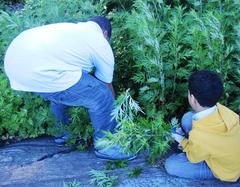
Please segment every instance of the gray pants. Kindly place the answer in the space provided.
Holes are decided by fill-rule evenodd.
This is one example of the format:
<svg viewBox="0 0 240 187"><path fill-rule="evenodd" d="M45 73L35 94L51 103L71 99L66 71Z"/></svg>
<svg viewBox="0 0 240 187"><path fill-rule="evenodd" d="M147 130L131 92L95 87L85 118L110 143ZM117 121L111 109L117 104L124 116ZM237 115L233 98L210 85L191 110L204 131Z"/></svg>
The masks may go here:
<svg viewBox="0 0 240 187"><path fill-rule="evenodd" d="M167 172L171 175L172 175L184 178L197 179L213 179L215 178L212 172L206 163L207 162L192 163L188 160L186 155L185 153L181 153L179 154L174 154L172 155L168 158L167 159L165 163L165 168ZM187 134L189 133L189 132L192 128L192 117L194 114L193 112L189 112L185 114L184 115L181 122L182 126L182 127Z"/></svg>

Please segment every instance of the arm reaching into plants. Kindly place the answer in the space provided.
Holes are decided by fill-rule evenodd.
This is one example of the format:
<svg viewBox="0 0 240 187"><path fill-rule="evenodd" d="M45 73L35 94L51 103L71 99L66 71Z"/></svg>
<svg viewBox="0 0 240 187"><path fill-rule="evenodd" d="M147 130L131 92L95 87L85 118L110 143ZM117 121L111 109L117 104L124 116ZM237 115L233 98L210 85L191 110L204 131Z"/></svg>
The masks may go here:
<svg viewBox="0 0 240 187"><path fill-rule="evenodd" d="M183 152L185 152L187 156L188 159L193 163L198 163L205 160L209 158L209 153L205 150L201 148L205 145L200 145L199 143L195 143L199 141L194 138L190 137L190 139L183 139L180 144L183 148Z"/></svg>
<svg viewBox="0 0 240 187"><path fill-rule="evenodd" d="M107 83L107 85L110 89L111 90L114 97L115 98L116 97L114 89L112 83Z"/></svg>
<svg viewBox="0 0 240 187"><path fill-rule="evenodd" d="M104 83L107 85L108 88L110 88L111 92L112 92L114 98L116 97L115 92L112 83L107 83L102 81ZM99 79L95 76L95 78L97 78L99 80ZM101 80L100 80L101 81Z"/></svg>

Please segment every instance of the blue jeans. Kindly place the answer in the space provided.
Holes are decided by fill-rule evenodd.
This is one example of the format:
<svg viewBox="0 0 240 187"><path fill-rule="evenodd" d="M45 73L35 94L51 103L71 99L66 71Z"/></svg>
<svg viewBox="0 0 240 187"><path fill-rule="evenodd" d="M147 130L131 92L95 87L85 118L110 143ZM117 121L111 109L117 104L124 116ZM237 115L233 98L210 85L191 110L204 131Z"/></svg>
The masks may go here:
<svg viewBox="0 0 240 187"><path fill-rule="evenodd" d="M95 140L104 136L103 131L107 131L114 132L114 129L117 125L116 121L112 118L111 113L113 109L113 104L114 98L111 90L107 86L106 84L100 81L91 75L87 73L83 72L81 77L79 81L75 85L63 91L51 93L36 93L42 96L46 100L51 101L51 109L56 119L57 124L63 124L67 125L70 121L70 117L66 113L67 108L70 106L81 106L87 108L90 116L91 122L93 126L94 130L94 140Z"/></svg>
<svg viewBox="0 0 240 187"><path fill-rule="evenodd" d="M192 163L188 160L186 155L185 153L182 153L178 154L174 154L170 156L170 157L166 159L165 166L166 171L171 175L172 175L185 178L196 179L213 179L215 178L212 172L206 163L207 162ZM186 112L182 118L181 123L183 129L187 135L191 131L192 127L192 116L195 114L192 112Z"/></svg>

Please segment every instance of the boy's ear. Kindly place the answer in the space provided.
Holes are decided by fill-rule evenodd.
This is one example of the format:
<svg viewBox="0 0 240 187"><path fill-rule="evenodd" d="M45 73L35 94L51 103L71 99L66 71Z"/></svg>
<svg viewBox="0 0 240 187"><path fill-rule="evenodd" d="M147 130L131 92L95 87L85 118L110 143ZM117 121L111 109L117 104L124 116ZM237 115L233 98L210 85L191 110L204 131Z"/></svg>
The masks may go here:
<svg viewBox="0 0 240 187"><path fill-rule="evenodd" d="M191 94L190 97L191 95L192 102L193 102L195 106L200 106L199 102L198 101L194 96L194 95Z"/></svg>
<svg viewBox="0 0 240 187"><path fill-rule="evenodd" d="M104 33L103 34L106 39L109 40L108 33L106 30L102 32Z"/></svg>

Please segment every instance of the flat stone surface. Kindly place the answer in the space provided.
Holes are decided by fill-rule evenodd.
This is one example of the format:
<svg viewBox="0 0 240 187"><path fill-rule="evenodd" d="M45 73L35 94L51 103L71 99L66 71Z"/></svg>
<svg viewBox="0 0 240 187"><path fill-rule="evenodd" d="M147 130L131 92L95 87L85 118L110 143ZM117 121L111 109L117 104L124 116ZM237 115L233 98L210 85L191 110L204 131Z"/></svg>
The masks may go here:
<svg viewBox="0 0 240 187"><path fill-rule="evenodd" d="M77 181L81 183L81 186L91 187L89 172L94 169L103 171L106 167L106 161L96 158L93 151L80 152L66 146L60 147L55 145L51 137L43 137L35 139L27 140L5 146L0 148L0 187L64 187L64 182L66 183L70 181ZM117 186L126 187L158 187L167 186L169 187L192 186L196 187L201 186L212 186L223 187L227 186L236 187L240 187L240 182L234 183L226 183L215 180L208 180L202 181L185 179L169 176L161 165L155 167L148 164L144 161L144 156L140 156L136 159L129 162L128 167L119 169L111 170L109 175L114 175L119 177L119 182ZM130 178L127 173L134 167L141 167L143 170L141 174L136 178Z"/></svg>

